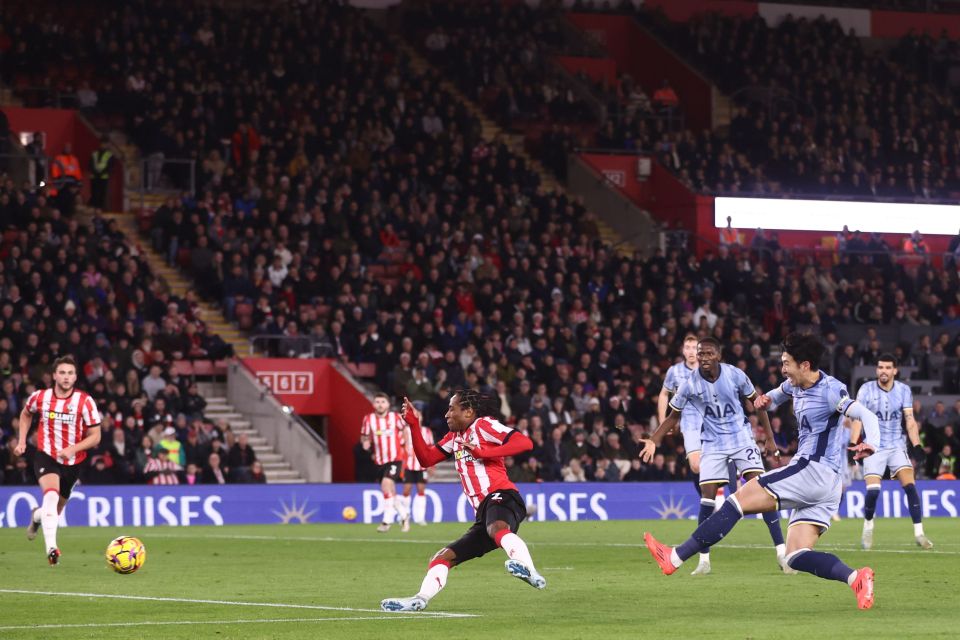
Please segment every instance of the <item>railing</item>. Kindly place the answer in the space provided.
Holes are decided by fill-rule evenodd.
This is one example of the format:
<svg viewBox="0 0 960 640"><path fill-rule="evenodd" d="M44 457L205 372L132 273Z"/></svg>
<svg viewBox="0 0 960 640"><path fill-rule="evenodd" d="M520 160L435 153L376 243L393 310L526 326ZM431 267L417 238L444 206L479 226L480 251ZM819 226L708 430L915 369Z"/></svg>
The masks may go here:
<svg viewBox="0 0 960 640"><path fill-rule="evenodd" d="M323 358L333 356L333 347L328 343L317 343L311 336L291 336L264 334L258 334L250 337L250 354L253 355L257 350L272 357L295 358Z"/></svg>
<svg viewBox="0 0 960 640"><path fill-rule="evenodd" d="M332 474L331 460L327 441L299 416L285 408L267 387L243 364L235 362L230 364L230 374L228 378L228 400L235 409L250 418L261 435L310 482L330 482Z"/></svg>

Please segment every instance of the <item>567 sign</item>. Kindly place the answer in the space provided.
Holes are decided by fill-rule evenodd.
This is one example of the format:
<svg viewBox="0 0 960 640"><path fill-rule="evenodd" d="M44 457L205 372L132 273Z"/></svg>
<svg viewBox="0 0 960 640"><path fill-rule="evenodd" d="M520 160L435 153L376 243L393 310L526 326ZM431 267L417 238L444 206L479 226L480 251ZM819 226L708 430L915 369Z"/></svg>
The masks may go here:
<svg viewBox="0 0 960 640"><path fill-rule="evenodd" d="M256 374L259 380L277 394L304 395L309 395L314 393L314 372L309 372L258 371Z"/></svg>

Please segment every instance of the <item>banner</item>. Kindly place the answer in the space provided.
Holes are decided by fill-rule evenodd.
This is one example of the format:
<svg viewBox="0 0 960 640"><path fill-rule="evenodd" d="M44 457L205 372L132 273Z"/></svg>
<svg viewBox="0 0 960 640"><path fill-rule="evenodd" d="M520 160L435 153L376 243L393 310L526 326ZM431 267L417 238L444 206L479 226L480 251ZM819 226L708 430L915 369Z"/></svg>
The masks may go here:
<svg viewBox="0 0 960 640"><path fill-rule="evenodd" d="M381 521L384 506L382 492L374 485L308 484L301 485L77 486L60 520L66 526L122 527L321 523L372 523ZM700 501L689 482L670 483L548 483L519 485L527 504L535 509L530 520L548 521L663 519L696 519ZM431 484L426 491L428 522L473 522L475 515L458 484ZM26 527L32 509L39 506L40 493L38 488L0 487L0 528ZM918 481L924 517L958 517L960 481ZM909 517L906 498L898 482L884 482L878 504L876 517ZM847 490L841 505L840 515L858 518L863 516L865 485L860 484Z"/></svg>
<svg viewBox="0 0 960 640"><path fill-rule="evenodd" d="M328 379L332 374L330 361L326 359L243 358L243 363L264 385L271 389L278 400L292 407L296 413L306 415L327 415L330 411L330 396L328 392Z"/></svg>

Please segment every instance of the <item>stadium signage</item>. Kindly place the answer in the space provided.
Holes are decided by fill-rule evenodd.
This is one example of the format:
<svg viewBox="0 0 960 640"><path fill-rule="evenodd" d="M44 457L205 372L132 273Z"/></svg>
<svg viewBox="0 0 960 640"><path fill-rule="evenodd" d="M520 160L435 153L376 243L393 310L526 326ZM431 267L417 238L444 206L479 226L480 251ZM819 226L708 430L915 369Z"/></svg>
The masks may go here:
<svg viewBox="0 0 960 640"><path fill-rule="evenodd" d="M714 212L714 225L718 228L725 227L728 215L734 228L749 229L840 232L845 224L849 229L883 233L909 234L916 230L924 234L953 236L957 231L957 221L960 217L960 206L954 205L933 204L812 200L716 197Z"/></svg>
<svg viewBox="0 0 960 640"><path fill-rule="evenodd" d="M82 486L75 489L61 520L66 526L129 527L345 522L344 514L356 514L355 523L379 522L383 509L382 494L368 485L346 484L306 484L302 485ZM528 505L536 507L530 519L537 521L609 520L697 518L699 500L689 483L543 483L519 485ZM432 522L470 522L475 515L458 484L432 484L427 489L427 519ZM919 481L918 486L925 517L957 517L960 512L960 481ZM36 488L0 487L0 528L24 527L32 509L39 505L40 495ZM909 517L909 511L898 482L884 482L877 510L877 517ZM841 504L841 515L860 518L863 514L865 488L861 484L848 489Z"/></svg>
<svg viewBox="0 0 960 640"><path fill-rule="evenodd" d="M314 373L310 371L302 372L270 371L259 371L255 374L259 380L277 394L300 395L309 395L314 393Z"/></svg>

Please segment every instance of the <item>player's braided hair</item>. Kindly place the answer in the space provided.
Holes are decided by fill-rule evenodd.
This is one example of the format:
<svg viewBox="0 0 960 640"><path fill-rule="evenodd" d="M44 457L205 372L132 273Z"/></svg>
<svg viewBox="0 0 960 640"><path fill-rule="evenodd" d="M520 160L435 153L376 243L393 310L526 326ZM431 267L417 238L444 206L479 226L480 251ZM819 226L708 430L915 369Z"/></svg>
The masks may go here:
<svg viewBox="0 0 960 640"><path fill-rule="evenodd" d="M490 394L484 393L475 389L464 388L456 391L457 398L462 409L473 409L477 417L492 417L499 419L500 414L499 409L499 400Z"/></svg>

